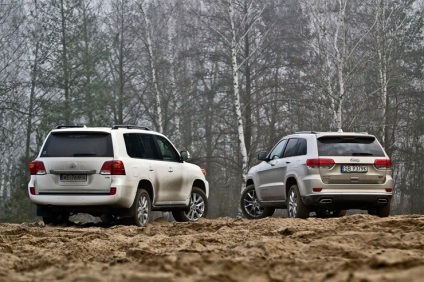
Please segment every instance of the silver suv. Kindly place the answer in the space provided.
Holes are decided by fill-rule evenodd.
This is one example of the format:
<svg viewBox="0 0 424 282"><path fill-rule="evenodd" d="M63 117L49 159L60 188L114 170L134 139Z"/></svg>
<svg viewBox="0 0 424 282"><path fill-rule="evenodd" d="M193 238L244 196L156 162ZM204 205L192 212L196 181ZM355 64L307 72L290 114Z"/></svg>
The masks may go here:
<svg viewBox="0 0 424 282"><path fill-rule="evenodd" d="M390 212L390 202L392 197L393 181L391 174L392 163L375 136L364 133L320 132L301 132L282 138L269 153L262 151L258 153L258 159L263 161L250 169L247 175L246 187L241 195L240 203L241 211L246 218L261 218L273 215L276 208L288 209L288 216L292 218L306 218L314 211L317 217L336 217L345 215L348 209L360 209L367 210L369 214L387 217Z"/></svg>
<svg viewBox="0 0 424 282"><path fill-rule="evenodd" d="M144 226L148 223L152 210L163 211L171 211L176 221L195 221L207 215L208 205L209 185L200 167L186 162L190 154L186 151L178 152L170 141L163 135L143 127L124 125L118 125L111 128L76 126L60 126L49 133L37 158L29 164L31 178L28 185L29 198L37 207L37 215L42 217L45 224L67 222L71 214L86 213L99 217L106 222L116 221Z"/></svg>

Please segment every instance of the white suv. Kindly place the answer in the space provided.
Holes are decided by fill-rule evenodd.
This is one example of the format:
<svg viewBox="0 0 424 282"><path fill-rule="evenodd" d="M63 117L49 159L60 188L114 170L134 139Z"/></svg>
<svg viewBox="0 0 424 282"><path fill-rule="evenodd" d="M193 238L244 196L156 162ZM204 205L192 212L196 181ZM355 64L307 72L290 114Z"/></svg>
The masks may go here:
<svg viewBox="0 0 424 282"><path fill-rule="evenodd" d="M78 126L60 126L49 133L37 158L29 164L31 177L28 187L30 200L37 205L37 215L42 217L45 223L60 223L68 221L70 214L85 213L100 217L103 221L117 220L143 226L148 223L152 210L163 211L171 211L176 221L195 221L207 215L208 205L209 185L200 167L186 162L190 154L186 151L178 152L170 141L163 135L143 127L124 125L118 125L111 128L105 128Z"/></svg>
<svg viewBox="0 0 424 282"><path fill-rule="evenodd" d="M247 177L246 188L241 194L240 204L243 215L248 218L261 218L272 215L276 208L287 209L289 217L296 218L307 218L311 212L315 212L317 217L343 216L348 209L361 209L366 210L371 214L386 217L390 212L390 202L392 197L393 181L391 174L392 163L375 136L364 133L320 132L300 132L282 138L269 153L264 151L258 153L258 159L263 161L249 170Z"/></svg>

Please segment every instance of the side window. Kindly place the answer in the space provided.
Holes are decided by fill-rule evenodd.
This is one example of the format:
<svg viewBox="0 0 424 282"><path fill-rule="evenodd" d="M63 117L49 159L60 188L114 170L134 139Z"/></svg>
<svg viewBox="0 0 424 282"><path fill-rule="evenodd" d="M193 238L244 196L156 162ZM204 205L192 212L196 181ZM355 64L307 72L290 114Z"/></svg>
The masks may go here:
<svg viewBox="0 0 424 282"><path fill-rule="evenodd" d="M129 134L124 134L124 139L128 156L132 158L159 159L158 153L156 149L153 137L151 135L131 133L127 133Z"/></svg>
<svg viewBox="0 0 424 282"><path fill-rule="evenodd" d="M132 158L143 158L143 155L137 139L137 134L136 134L130 133L132 134L125 134L123 135L128 156Z"/></svg>
<svg viewBox="0 0 424 282"><path fill-rule="evenodd" d="M297 144L299 139L293 138L294 139L289 139L288 143L284 151L283 158L288 157L295 156L296 154L297 148Z"/></svg>
<svg viewBox="0 0 424 282"><path fill-rule="evenodd" d="M280 158L282 154L284 148L287 142L287 140L282 140L273 148L269 155L269 157L271 160Z"/></svg>
<svg viewBox="0 0 424 282"><path fill-rule="evenodd" d="M144 134L137 134L138 136L138 141L143 152L144 158L153 159L160 159L159 156L158 152L156 148L154 139L152 135Z"/></svg>
<svg viewBox="0 0 424 282"><path fill-rule="evenodd" d="M301 138L303 139L298 139L297 148L296 156L297 155L306 155L307 153L307 143L306 139L305 139Z"/></svg>
<svg viewBox="0 0 424 282"><path fill-rule="evenodd" d="M162 159L168 161L180 161L180 156L173 146L172 145L168 140L160 136L158 136L156 137L159 148L160 151L162 155Z"/></svg>

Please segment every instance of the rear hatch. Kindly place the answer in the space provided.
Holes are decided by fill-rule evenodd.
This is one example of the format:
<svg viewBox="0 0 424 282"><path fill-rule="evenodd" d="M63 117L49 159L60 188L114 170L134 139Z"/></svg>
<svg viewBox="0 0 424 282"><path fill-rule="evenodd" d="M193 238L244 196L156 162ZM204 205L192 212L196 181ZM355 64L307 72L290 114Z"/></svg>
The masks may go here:
<svg viewBox="0 0 424 282"><path fill-rule="evenodd" d="M48 137L37 160L44 164L45 171L45 175L36 175L36 189L39 194L109 194L110 186L112 181L110 175L102 175L100 172L104 163L113 159L113 150L111 136L109 132L89 131L53 131Z"/></svg>
<svg viewBox="0 0 424 282"><path fill-rule="evenodd" d="M322 181L327 184L381 184L385 182L387 174L390 173L391 163L381 146L374 136L368 135L339 135L335 136L323 136L318 138L318 152L320 160L325 164L320 166L320 173Z"/></svg>

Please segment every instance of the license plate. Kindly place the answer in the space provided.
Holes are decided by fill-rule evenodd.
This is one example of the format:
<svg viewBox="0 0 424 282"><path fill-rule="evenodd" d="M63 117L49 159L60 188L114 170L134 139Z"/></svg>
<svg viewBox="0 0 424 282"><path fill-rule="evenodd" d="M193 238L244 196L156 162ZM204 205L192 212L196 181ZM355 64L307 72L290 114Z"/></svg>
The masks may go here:
<svg viewBox="0 0 424 282"><path fill-rule="evenodd" d="M63 182L86 182L87 180L87 175L82 174L80 175L73 175L64 174L60 175L60 181Z"/></svg>
<svg viewBox="0 0 424 282"><path fill-rule="evenodd" d="M342 165L341 168L341 172L344 173L366 173L368 171L368 167L367 166L353 165Z"/></svg>

